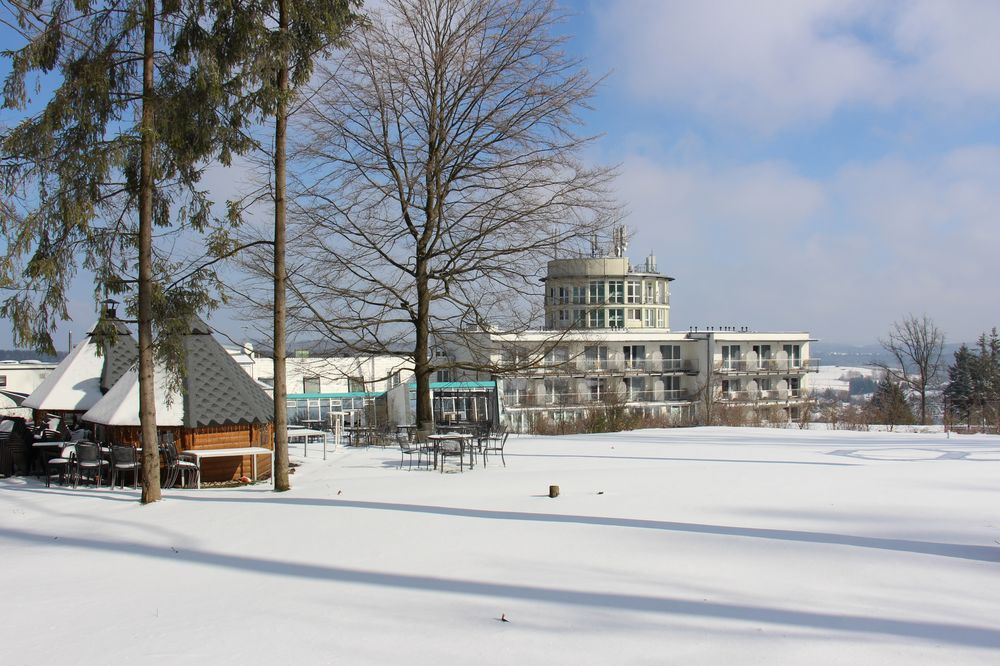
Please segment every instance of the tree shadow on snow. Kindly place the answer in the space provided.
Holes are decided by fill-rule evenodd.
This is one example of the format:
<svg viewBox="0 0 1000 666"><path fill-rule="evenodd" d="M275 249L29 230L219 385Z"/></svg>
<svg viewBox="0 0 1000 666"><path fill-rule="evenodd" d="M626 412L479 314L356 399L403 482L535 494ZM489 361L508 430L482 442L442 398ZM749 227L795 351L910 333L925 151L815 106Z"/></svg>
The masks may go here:
<svg viewBox="0 0 1000 666"><path fill-rule="evenodd" d="M261 574L286 576L335 583L359 584L427 592L534 601L544 603L567 604L660 614L693 616L861 633L897 636L958 645L989 648L1000 648L1000 630L989 628L939 622L892 619L811 611L778 609L761 606L690 600L658 596L593 592L522 585L442 578L430 576L369 571L318 564L287 562L243 555L224 554L194 549L179 550L134 542L106 541L80 537L64 537L55 542L49 537L20 530L0 528L0 540L73 549L84 548L97 551L134 555Z"/></svg>

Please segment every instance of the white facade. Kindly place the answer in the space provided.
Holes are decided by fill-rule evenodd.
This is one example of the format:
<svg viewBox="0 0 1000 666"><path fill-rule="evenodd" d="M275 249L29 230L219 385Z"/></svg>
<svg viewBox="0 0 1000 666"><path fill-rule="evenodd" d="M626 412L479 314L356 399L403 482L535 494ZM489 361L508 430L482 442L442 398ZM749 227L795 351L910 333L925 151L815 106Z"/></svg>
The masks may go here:
<svg viewBox="0 0 1000 666"><path fill-rule="evenodd" d="M0 389L21 394L31 394L55 368L57 364L53 363L34 360L19 361L9 360L0 360ZM30 417L31 409L17 407L14 402L0 394L0 414Z"/></svg>
<svg viewBox="0 0 1000 666"><path fill-rule="evenodd" d="M306 423L315 427L331 427L331 414L343 413L346 424L366 424L379 414L384 410L384 394L391 389L412 380L412 365L406 357L391 355L369 356L306 356L293 353L286 358L287 403L289 423ZM229 351L241 366L271 394L273 388L273 358L256 354L248 343L243 349Z"/></svg>
<svg viewBox="0 0 1000 666"><path fill-rule="evenodd" d="M757 408L794 419L808 398L808 374L819 369L809 354L808 332L756 332L743 329L669 331L669 278L658 274L651 256L640 269L632 268L626 258L618 256L551 260L545 284L546 330L514 333L476 332L437 342L456 364L489 365L492 369L479 372L450 371L442 377L454 382L496 379L506 419L516 428L526 428L533 417L572 418L593 407L611 402L649 415L688 420L718 406Z"/></svg>

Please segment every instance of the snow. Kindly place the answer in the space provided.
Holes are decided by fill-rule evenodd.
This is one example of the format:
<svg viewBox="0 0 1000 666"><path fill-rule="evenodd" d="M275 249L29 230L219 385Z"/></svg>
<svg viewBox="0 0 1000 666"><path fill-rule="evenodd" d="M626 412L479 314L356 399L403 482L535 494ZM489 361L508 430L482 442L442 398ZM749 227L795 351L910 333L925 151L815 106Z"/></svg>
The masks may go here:
<svg viewBox="0 0 1000 666"><path fill-rule="evenodd" d="M274 494L265 483L239 488L165 491L165 501L142 508L133 490L48 488L34 479L0 479L0 547L3 575L4 664L60 662L100 664L125 658L143 663L490 664L696 663L701 664L1000 664L1000 518L996 515L1000 438L929 433L867 433L815 430L692 428L554 438L511 437L504 469L497 457L464 473L398 469L398 450L340 448L323 461L315 445L297 468L290 493ZM558 499L546 496L551 483L561 487Z"/></svg>
<svg viewBox="0 0 1000 666"><path fill-rule="evenodd" d="M819 393L828 389L845 393L849 391L849 378L855 376L874 378L878 371L875 367L837 366L831 366L821 365L817 373L809 377L809 387L815 393Z"/></svg>

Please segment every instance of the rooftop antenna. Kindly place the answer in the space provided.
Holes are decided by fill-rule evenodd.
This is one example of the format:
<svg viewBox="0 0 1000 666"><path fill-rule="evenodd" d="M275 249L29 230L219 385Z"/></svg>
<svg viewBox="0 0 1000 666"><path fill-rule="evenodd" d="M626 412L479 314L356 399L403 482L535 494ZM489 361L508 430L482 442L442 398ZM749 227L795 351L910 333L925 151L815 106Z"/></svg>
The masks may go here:
<svg viewBox="0 0 1000 666"><path fill-rule="evenodd" d="M623 225L617 225L613 231L613 253L615 257L625 257L627 249L627 238L626 227Z"/></svg>

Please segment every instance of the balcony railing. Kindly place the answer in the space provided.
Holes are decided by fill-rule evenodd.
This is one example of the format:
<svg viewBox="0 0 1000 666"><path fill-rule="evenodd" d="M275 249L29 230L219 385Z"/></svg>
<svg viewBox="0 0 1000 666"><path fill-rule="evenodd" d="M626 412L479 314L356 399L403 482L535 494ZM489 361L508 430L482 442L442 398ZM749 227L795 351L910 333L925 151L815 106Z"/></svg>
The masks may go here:
<svg viewBox="0 0 1000 666"><path fill-rule="evenodd" d="M819 361L815 359L789 359L781 361L774 359L762 359L752 360L740 359L738 360L724 360L715 364L714 369L718 373L773 374L793 374L807 372L819 372Z"/></svg>
<svg viewBox="0 0 1000 666"><path fill-rule="evenodd" d="M727 402L749 403L798 401L808 397L808 391L801 389L779 389L777 390L731 391L722 391L717 396L719 400Z"/></svg>
<svg viewBox="0 0 1000 666"><path fill-rule="evenodd" d="M560 362L548 362L537 367L511 373L511 376L539 376L570 375L587 376L626 375L699 374L699 364L696 359L638 360L626 360L622 359L602 360L577 359L572 361Z"/></svg>
<svg viewBox="0 0 1000 666"><path fill-rule="evenodd" d="M605 391L598 394L590 392L563 392L540 395L529 392L521 393L505 393L503 399L505 408L553 408L603 405L612 402L622 402L626 405L633 404L676 402L685 402L693 399L693 395L688 390L666 390L658 392L651 390L637 391L631 394L624 394L620 397L611 397L610 393Z"/></svg>
<svg viewBox="0 0 1000 666"><path fill-rule="evenodd" d="M616 307L663 306L670 306L669 297L658 300L652 299L628 300L627 298L619 299L614 299L607 297L600 299L594 299L583 301L569 297L563 298L557 297L546 297L546 305L553 306L600 307Z"/></svg>

